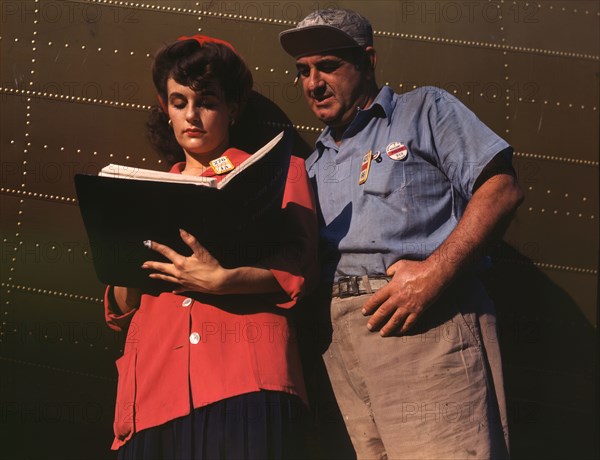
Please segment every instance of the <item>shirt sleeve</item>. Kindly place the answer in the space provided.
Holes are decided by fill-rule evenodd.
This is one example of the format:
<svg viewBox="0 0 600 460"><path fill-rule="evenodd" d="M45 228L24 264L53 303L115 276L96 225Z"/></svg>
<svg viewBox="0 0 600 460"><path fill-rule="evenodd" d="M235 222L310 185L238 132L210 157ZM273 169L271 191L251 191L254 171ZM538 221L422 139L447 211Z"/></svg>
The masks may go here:
<svg viewBox="0 0 600 460"><path fill-rule="evenodd" d="M445 91L437 88L433 101L428 114L431 136L441 169L451 181L456 189L467 199L471 199L474 184L485 167L497 154L502 153L510 165L512 158L512 149L507 142L498 136L458 99Z"/></svg>
<svg viewBox="0 0 600 460"><path fill-rule="evenodd" d="M107 286L104 297L104 301L105 319L109 327L114 330L120 332L126 331L130 324L131 320L137 309L134 309L124 314L119 310L114 297L114 286Z"/></svg>
<svg viewBox="0 0 600 460"><path fill-rule="evenodd" d="M318 262L317 258L318 242L317 223L313 193L308 178L303 160L297 157L292 156L282 206L283 213L282 234L286 235L281 250L263 261L263 265L269 269L289 298L276 305L282 308L291 308L296 304L297 300L312 290L316 284L318 276Z"/></svg>

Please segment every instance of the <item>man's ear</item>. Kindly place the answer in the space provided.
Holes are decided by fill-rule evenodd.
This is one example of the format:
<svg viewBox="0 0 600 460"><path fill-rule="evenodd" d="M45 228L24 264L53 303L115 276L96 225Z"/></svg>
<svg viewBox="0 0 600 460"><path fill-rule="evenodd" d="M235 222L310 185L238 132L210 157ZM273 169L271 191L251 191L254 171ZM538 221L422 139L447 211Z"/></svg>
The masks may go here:
<svg viewBox="0 0 600 460"><path fill-rule="evenodd" d="M376 67L376 63L377 59L376 52L373 46L369 46L365 47L365 65L368 65L368 69L373 71L374 72Z"/></svg>

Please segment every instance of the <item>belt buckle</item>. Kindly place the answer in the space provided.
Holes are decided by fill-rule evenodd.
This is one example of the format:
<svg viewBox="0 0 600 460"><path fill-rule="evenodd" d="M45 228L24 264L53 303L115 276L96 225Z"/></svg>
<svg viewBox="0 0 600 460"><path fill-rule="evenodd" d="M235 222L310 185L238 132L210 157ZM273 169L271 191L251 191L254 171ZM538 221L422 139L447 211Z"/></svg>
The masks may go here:
<svg viewBox="0 0 600 460"><path fill-rule="evenodd" d="M342 277L337 281L338 287L339 297L344 298L352 296L355 296L359 294L359 290L358 281L356 276L345 276L347 277Z"/></svg>

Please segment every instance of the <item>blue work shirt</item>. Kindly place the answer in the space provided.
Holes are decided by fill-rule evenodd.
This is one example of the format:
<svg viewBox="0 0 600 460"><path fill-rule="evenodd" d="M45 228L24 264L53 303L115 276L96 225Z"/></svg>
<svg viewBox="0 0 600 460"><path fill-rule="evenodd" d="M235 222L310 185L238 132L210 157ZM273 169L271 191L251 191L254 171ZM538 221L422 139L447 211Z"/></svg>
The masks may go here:
<svg viewBox="0 0 600 460"><path fill-rule="evenodd" d="M314 188L319 208L321 247L325 276L329 279L352 275L384 275L389 266L400 259L424 260L445 240L455 227L472 195L474 183L485 166L501 151L510 163L512 152L510 146L487 127L455 97L440 88L423 87L402 95L396 94L387 86L382 88L371 106L359 111L343 135L341 145L336 145L328 126L316 141L316 149L305 163ZM370 151L379 159L372 160L366 182L358 184L364 155ZM393 155L400 143L407 148L405 157Z"/></svg>

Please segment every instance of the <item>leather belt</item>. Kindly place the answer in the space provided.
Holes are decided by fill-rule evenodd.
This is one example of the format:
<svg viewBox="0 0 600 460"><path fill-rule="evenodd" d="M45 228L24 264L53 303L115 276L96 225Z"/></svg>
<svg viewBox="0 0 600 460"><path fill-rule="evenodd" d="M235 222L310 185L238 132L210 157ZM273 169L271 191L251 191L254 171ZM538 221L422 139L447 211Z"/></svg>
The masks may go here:
<svg viewBox="0 0 600 460"><path fill-rule="evenodd" d="M339 278L333 285L331 296L343 298L353 296L368 294L372 293L388 284L391 279L391 277L381 275L377 276L365 276L347 276Z"/></svg>

